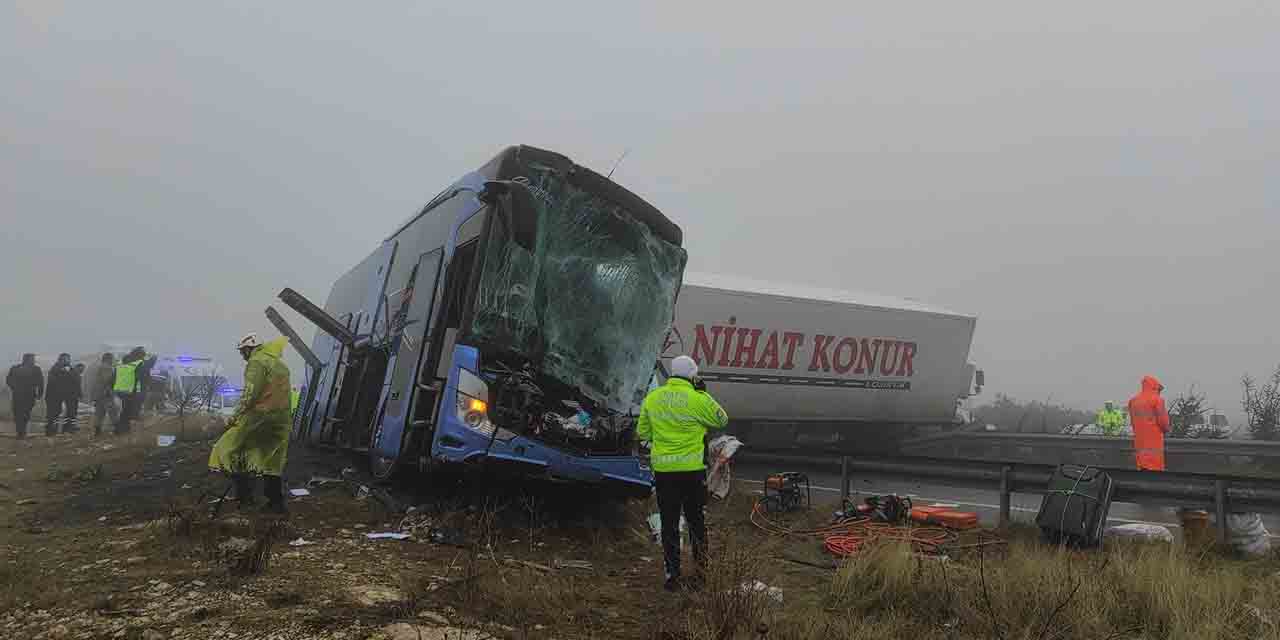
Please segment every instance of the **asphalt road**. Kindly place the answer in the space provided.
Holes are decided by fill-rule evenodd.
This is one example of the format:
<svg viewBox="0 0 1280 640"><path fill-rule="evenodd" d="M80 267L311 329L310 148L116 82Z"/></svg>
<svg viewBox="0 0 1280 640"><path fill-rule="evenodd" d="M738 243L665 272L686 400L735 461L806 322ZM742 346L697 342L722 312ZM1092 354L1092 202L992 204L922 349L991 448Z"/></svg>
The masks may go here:
<svg viewBox="0 0 1280 640"><path fill-rule="evenodd" d="M916 505L940 503L957 505L960 510L976 512L984 525L994 525L998 522L1000 497L998 491L963 488L930 482L916 482L875 475L854 474L850 490L858 496L894 494L910 497ZM827 469L809 469L789 467L776 467L754 460L750 462L736 462L734 466L735 479L757 484L770 473L781 471L800 471L808 474L814 493L813 499L816 504L838 501L841 483L840 472ZM1168 527L1175 536L1180 536L1180 528L1174 507L1154 507L1115 502L1109 511L1108 526L1132 523L1150 523ZM1011 500L1011 517L1018 522L1033 522L1041 501L1040 495L1015 493ZM1273 538L1280 538L1280 517L1274 514L1263 514L1263 522Z"/></svg>

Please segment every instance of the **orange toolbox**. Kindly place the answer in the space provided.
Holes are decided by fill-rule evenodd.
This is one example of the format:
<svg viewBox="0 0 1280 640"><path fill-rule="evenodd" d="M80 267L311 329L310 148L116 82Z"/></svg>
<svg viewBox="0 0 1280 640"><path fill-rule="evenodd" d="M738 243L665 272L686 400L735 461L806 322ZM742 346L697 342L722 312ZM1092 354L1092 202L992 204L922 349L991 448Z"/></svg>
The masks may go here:
<svg viewBox="0 0 1280 640"><path fill-rule="evenodd" d="M977 513L957 511L950 507L929 506L913 507L909 516L914 522L937 525L954 529L970 529L978 526L978 518Z"/></svg>

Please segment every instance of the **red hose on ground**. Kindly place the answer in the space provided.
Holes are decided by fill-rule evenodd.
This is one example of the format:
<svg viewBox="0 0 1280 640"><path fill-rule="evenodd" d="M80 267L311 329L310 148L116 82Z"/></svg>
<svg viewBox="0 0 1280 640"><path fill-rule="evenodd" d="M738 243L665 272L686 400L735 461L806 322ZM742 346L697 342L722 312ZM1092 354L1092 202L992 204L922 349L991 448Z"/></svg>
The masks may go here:
<svg viewBox="0 0 1280 640"><path fill-rule="evenodd" d="M930 553L937 552L940 546L957 538L955 533L943 527L930 526L898 525L873 521L865 517L856 517L844 519L829 525L812 529L792 529L770 520L765 514L762 506L758 501L753 507L750 519L754 525L772 535L822 538L827 551L838 556L852 555L870 544L887 541L897 541L911 544L915 551Z"/></svg>

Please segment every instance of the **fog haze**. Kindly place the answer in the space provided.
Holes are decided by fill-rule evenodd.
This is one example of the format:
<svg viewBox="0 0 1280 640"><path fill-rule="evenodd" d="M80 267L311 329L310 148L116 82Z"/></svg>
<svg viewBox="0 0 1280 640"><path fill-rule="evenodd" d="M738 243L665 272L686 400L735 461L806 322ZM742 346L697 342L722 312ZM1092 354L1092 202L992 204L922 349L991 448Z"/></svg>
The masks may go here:
<svg viewBox="0 0 1280 640"><path fill-rule="evenodd" d="M247 331L275 334L261 311L287 285L322 303L331 283L440 189L511 143L557 150L604 173L629 149L613 177L683 226L692 270L912 297L979 316L972 360L987 372L987 399L997 392L1090 408L1134 394L1142 374L1157 374L1174 393L1196 384L1218 408L1238 416L1241 373L1266 374L1280 362L1276 327L1280 309L1280 7L1269 2L973 3L917 5L831 2L750 8L741 3L464 3L319 4L60 3L30 1L0 9L0 76L6 80L0 119L0 290L4 294L0 354L88 350L105 341L147 340L163 351L209 352L238 370L234 342ZM313 327L287 313L308 339Z"/></svg>

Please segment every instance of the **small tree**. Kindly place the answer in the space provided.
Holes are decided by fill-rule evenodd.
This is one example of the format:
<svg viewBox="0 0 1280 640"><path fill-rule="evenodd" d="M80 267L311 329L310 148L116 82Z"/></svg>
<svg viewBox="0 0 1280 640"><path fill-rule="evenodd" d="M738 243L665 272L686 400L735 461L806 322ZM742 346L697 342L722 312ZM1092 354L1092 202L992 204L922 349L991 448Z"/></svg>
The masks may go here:
<svg viewBox="0 0 1280 640"><path fill-rule="evenodd" d="M1243 408L1246 414L1249 430L1253 438L1261 440L1276 440L1280 434L1280 367L1277 367L1268 380L1258 382L1247 373L1242 379L1243 393Z"/></svg>
<svg viewBox="0 0 1280 640"><path fill-rule="evenodd" d="M1188 391L1175 397L1169 408L1170 426L1170 437L1177 438L1194 438L1203 424L1203 415L1205 411L1206 397L1202 394L1197 394L1193 385Z"/></svg>
<svg viewBox="0 0 1280 640"><path fill-rule="evenodd" d="M186 418L188 414L212 409L215 396L226 383L226 379L221 376L205 376L202 381L189 386L184 383L181 393L176 397L175 402L180 425L180 432L185 436Z"/></svg>

